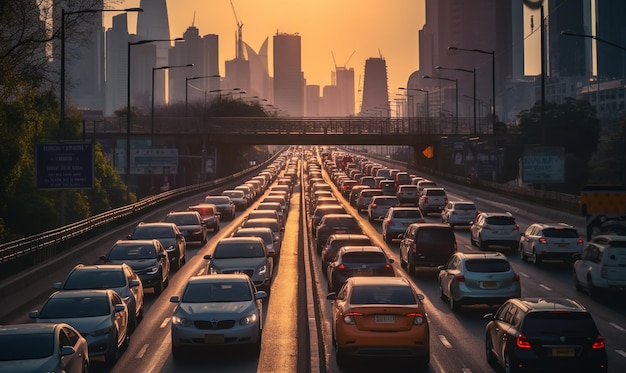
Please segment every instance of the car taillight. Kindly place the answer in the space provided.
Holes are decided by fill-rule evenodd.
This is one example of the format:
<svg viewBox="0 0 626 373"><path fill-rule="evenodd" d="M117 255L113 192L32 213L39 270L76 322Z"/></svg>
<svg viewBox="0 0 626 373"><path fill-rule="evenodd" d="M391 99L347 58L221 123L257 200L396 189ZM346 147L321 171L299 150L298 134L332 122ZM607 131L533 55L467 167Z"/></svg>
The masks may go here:
<svg viewBox="0 0 626 373"><path fill-rule="evenodd" d="M355 323L355 317L358 316L362 316L362 313L356 312L349 312L345 314L343 318L344 323L352 325L356 324Z"/></svg>
<svg viewBox="0 0 626 373"><path fill-rule="evenodd" d="M345 270L345 268L346 268L344 264L340 264L337 268L339 270Z"/></svg>
<svg viewBox="0 0 626 373"><path fill-rule="evenodd" d="M519 230L519 226L518 225L514 225L513 229L514 231Z"/></svg>
<svg viewBox="0 0 626 373"><path fill-rule="evenodd" d="M481 228L485 230L490 230L491 229L489 225L485 225Z"/></svg>
<svg viewBox="0 0 626 373"><path fill-rule="evenodd" d="M424 197L424 203L428 203L428 197Z"/></svg>
<svg viewBox="0 0 626 373"><path fill-rule="evenodd" d="M385 264L384 268L388 270L388 269L392 269L392 266L391 265L387 263L388 264Z"/></svg>
<svg viewBox="0 0 626 373"><path fill-rule="evenodd" d="M519 282L520 280L520 276L518 274L514 273L513 280L515 282Z"/></svg>
<svg viewBox="0 0 626 373"><path fill-rule="evenodd" d="M604 349L605 347L605 341L604 337L598 335L592 344L591 348L594 349Z"/></svg>
<svg viewBox="0 0 626 373"><path fill-rule="evenodd" d="M577 244L583 244L583 240L582 237L579 237L577 241Z"/></svg>
<svg viewBox="0 0 626 373"><path fill-rule="evenodd" d="M420 223L424 223L427 222L423 219L422 219L418 222Z"/></svg>
<svg viewBox="0 0 626 373"><path fill-rule="evenodd" d="M539 241L539 243L543 244L547 244L547 239L544 237L540 237L538 241Z"/></svg>
<svg viewBox="0 0 626 373"><path fill-rule="evenodd" d="M530 349L531 347L530 343L527 339L523 334L521 334L517 336L516 341L516 345L518 348L525 349Z"/></svg>
<svg viewBox="0 0 626 373"><path fill-rule="evenodd" d="M456 281L461 282L465 282L465 277L462 275L457 275L455 278Z"/></svg>
<svg viewBox="0 0 626 373"><path fill-rule="evenodd" d="M392 219L388 219L390 220L387 220L387 224L393 225L394 224Z"/></svg>
<svg viewBox="0 0 626 373"><path fill-rule="evenodd" d="M426 322L426 318L424 314L422 313L410 313L405 316L409 317L413 317L413 324L417 325L421 325L425 323Z"/></svg>
<svg viewBox="0 0 626 373"><path fill-rule="evenodd" d="M377 208L377 204L372 204L371 207L373 208Z"/></svg>

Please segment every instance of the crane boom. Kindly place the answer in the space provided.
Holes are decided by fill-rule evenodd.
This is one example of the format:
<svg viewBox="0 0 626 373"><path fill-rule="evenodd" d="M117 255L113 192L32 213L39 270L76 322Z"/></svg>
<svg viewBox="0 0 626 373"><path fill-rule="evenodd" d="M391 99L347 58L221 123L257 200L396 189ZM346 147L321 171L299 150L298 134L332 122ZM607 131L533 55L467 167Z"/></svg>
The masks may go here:
<svg viewBox="0 0 626 373"><path fill-rule="evenodd" d="M236 42L236 59L242 59L243 57L243 50L242 33L243 23L241 23L236 13L236 11L233 3L232 0L230 0L231 7L235 18L237 27Z"/></svg>

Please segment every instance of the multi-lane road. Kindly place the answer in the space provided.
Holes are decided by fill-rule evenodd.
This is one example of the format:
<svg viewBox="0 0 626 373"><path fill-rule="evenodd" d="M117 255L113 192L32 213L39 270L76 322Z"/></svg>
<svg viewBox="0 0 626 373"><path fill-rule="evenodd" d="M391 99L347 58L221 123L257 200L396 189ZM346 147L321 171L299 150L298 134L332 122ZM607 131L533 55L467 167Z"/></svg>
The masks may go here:
<svg viewBox="0 0 626 373"><path fill-rule="evenodd" d="M260 355L252 356L237 349L221 349L204 351L182 362L172 359L170 337L170 319L174 307L169 298L180 293L187 279L193 275L206 273L206 262L202 257L212 251L219 239L230 236L245 218L245 212L239 213L235 220L222 222L220 231L214 234L206 245L189 244L187 263L174 274L168 287L157 297L149 289L146 293L146 310L144 318L132 335L129 347L113 367L98 358L92 360L91 372L198 372L207 370L221 372L341 372L335 361L331 340L330 303L326 298L327 286L325 278L320 271L319 258L311 243L303 190L306 180L302 174L301 182L294 187L279 260L270 295L264 302L265 321ZM388 245L382 240L380 223L369 223L364 213L359 214L344 201L345 209L358 218L365 234L369 235L374 243L384 248L395 261L394 268L398 276L408 276L417 286L425 297L424 303L429 317L431 336L430 341L431 349L430 372L490 372L495 370L485 360L483 315L496 309L484 306L470 306L454 314L439 296L436 270L425 269L410 277L400 266L398 240ZM521 277L522 295L528 297L567 297L577 300L590 310L606 342L609 359L609 372L626 372L626 315L623 311L626 301L619 299L595 301L573 289L571 266L558 263L549 263L540 267L521 261L517 253L503 247L502 252L508 257L514 269ZM521 231L544 215L549 222L559 215L553 211L546 215L541 209L521 209L515 201L479 196L444 182L450 199L472 199L480 210L513 211ZM128 234L137 222L133 222L87 244L90 253L68 258L70 262L96 263L98 257L109 249L114 242ZM199 195L143 216L143 221L160 221L169 210L179 210L201 201L204 196ZM355 367L344 371L399 370L393 358L379 361L355 362ZM1 321L5 323L28 322L28 309L40 307L42 298L27 298L21 310ZM27 279L32 282L41 281L41 287L50 287L53 281L61 281L67 272L65 268L51 268L51 274L45 279ZM478 250L469 243L468 228L457 228L455 232L459 251ZM439 216L431 214L427 221L439 221ZM249 208L254 209L262 197ZM568 215L562 215L562 220L568 220ZM305 165L300 161L299 170Z"/></svg>

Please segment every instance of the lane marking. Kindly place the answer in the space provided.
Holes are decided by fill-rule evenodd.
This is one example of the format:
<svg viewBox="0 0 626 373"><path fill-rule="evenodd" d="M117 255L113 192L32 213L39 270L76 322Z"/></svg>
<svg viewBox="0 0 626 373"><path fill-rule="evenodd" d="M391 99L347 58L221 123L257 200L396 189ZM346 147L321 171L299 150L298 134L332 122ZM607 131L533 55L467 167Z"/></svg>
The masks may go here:
<svg viewBox="0 0 626 373"><path fill-rule="evenodd" d="M552 291L553 290L549 287L543 284L540 284L538 285L548 291Z"/></svg>
<svg viewBox="0 0 626 373"><path fill-rule="evenodd" d="M476 250L475 249L472 245L469 245L465 244L464 246L467 250L472 251Z"/></svg>
<svg viewBox="0 0 626 373"><path fill-rule="evenodd" d="M465 373L470 373L472 372L470 368L464 368L466 367L462 368L462 372Z"/></svg>
<svg viewBox="0 0 626 373"><path fill-rule="evenodd" d="M160 326L160 330L161 329L165 328L168 324L170 320L170 318L165 318L167 319L164 319Z"/></svg>
<svg viewBox="0 0 626 373"><path fill-rule="evenodd" d="M616 350L617 353L623 357L625 357L626 359L626 352L622 350Z"/></svg>
<svg viewBox="0 0 626 373"><path fill-rule="evenodd" d="M611 322L608 324L610 325L622 332L625 332L626 330L626 329L615 323Z"/></svg>
<svg viewBox="0 0 626 373"><path fill-rule="evenodd" d="M137 359L142 359L146 352L149 346L149 344L145 344L140 350L135 357Z"/></svg>
<svg viewBox="0 0 626 373"><path fill-rule="evenodd" d="M439 335L438 337L443 345L447 348L450 349L452 348L452 346L451 344L444 335Z"/></svg>
<svg viewBox="0 0 626 373"><path fill-rule="evenodd" d="M525 278L529 278L529 274L528 276L527 274L523 272L519 272L520 275Z"/></svg>

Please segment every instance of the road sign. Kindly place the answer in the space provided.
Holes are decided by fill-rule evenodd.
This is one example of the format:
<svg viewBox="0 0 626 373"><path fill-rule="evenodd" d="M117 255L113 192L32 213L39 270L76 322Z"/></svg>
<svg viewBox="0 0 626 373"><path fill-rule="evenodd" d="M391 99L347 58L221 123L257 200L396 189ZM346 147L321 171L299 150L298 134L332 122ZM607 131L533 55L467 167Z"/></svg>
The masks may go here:
<svg viewBox="0 0 626 373"><path fill-rule="evenodd" d="M563 148L556 148L527 147L523 156L522 171L522 178L525 183L562 183L565 179L565 158Z"/></svg>
<svg viewBox="0 0 626 373"><path fill-rule="evenodd" d="M160 175L163 174L177 174L178 160L178 149L174 148L153 149L145 148L131 149L131 160L130 158L131 174L137 175L154 174ZM115 152L115 163L117 172L121 174L125 174L125 149L121 148L117 148Z"/></svg>
<svg viewBox="0 0 626 373"><path fill-rule="evenodd" d="M433 157L434 155L434 149L432 145L431 145L427 147L422 151L422 153L425 157L429 159Z"/></svg>
<svg viewBox="0 0 626 373"><path fill-rule="evenodd" d="M93 188L94 180L94 148L93 143L41 143L36 145L36 173L37 187L40 189L88 189Z"/></svg>

